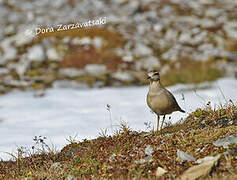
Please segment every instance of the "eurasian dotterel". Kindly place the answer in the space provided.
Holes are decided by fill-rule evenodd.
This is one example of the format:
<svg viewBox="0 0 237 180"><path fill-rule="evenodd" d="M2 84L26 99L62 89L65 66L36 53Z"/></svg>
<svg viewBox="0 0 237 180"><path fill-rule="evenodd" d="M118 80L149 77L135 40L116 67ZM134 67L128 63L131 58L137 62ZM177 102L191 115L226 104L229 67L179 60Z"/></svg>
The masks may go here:
<svg viewBox="0 0 237 180"><path fill-rule="evenodd" d="M160 79L160 75L158 71L153 70L153 71L148 72L148 78L150 82L149 91L147 95L147 103L151 110L156 113L157 117L157 132L159 128L159 124L160 116L163 115L163 121L162 119L161 129L162 129L165 118L166 115L176 111L179 111L185 113L185 111L181 109L172 93L167 90L161 83Z"/></svg>

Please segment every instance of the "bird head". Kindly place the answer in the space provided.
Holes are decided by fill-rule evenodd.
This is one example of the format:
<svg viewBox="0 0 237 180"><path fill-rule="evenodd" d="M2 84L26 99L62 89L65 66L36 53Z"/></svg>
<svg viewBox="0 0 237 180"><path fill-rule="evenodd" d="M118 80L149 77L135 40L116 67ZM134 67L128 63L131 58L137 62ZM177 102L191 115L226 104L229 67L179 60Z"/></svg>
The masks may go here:
<svg viewBox="0 0 237 180"><path fill-rule="evenodd" d="M148 75L147 79L149 79L151 81L159 81L160 79L160 75L158 71L153 70L153 71L148 72L148 74L146 75Z"/></svg>

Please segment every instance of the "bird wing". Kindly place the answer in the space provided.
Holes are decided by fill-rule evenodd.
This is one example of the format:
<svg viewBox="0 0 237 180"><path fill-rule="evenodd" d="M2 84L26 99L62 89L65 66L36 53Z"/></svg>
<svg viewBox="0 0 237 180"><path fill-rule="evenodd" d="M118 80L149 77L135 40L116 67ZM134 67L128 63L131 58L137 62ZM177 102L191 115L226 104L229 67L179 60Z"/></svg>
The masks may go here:
<svg viewBox="0 0 237 180"><path fill-rule="evenodd" d="M172 103L171 106L172 106L174 110L181 111L183 111L180 107L172 93L167 90L166 91L166 92L168 95L170 99L169 103L170 101Z"/></svg>

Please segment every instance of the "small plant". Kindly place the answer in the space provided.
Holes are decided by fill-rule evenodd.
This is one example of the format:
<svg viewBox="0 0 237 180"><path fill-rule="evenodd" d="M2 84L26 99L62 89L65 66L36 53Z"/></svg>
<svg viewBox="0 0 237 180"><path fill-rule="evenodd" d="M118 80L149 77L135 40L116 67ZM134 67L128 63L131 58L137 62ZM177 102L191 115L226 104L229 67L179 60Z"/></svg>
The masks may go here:
<svg viewBox="0 0 237 180"><path fill-rule="evenodd" d="M76 135L72 137L73 136L68 136L70 137L66 139L68 142L72 144L73 143L79 142L75 139L77 139L78 134L74 134Z"/></svg>
<svg viewBox="0 0 237 180"><path fill-rule="evenodd" d="M106 109L109 113L110 124L111 132L113 132L112 116L111 107L108 103L106 106Z"/></svg>
<svg viewBox="0 0 237 180"><path fill-rule="evenodd" d="M151 130L152 126L152 125L151 121L147 122L144 122L145 127L146 125L146 130Z"/></svg>
<svg viewBox="0 0 237 180"><path fill-rule="evenodd" d="M104 130L101 129L100 134L99 132L99 137L103 137L103 138L107 137L107 128Z"/></svg>
<svg viewBox="0 0 237 180"><path fill-rule="evenodd" d="M50 150L49 144L48 146L45 142L45 140L48 138L44 137L43 138L40 134L40 136L35 136L33 139L33 140L35 143L34 147L33 145L32 148L33 152L35 150L37 146L40 146L40 148L36 149L41 151L44 152L48 150Z"/></svg>
<svg viewBox="0 0 237 180"><path fill-rule="evenodd" d="M120 128L117 132L117 134L121 134L128 135L129 133L130 131L131 133L131 129L126 122L122 121L120 123Z"/></svg>
<svg viewBox="0 0 237 180"><path fill-rule="evenodd" d="M169 120L165 122L164 128L165 127L171 127L172 125L171 116L169 116Z"/></svg>

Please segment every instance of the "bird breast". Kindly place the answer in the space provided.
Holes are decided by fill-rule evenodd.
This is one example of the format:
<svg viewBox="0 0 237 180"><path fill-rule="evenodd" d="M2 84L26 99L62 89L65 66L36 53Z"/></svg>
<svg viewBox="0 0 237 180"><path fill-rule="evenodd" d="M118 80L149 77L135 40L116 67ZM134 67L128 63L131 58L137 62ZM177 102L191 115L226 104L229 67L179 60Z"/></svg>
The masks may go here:
<svg viewBox="0 0 237 180"><path fill-rule="evenodd" d="M156 93L153 93L149 92L147 96L147 103L150 108L158 115L164 115L169 114L173 112L173 108L172 103L169 98L165 92L166 91L160 91Z"/></svg>

